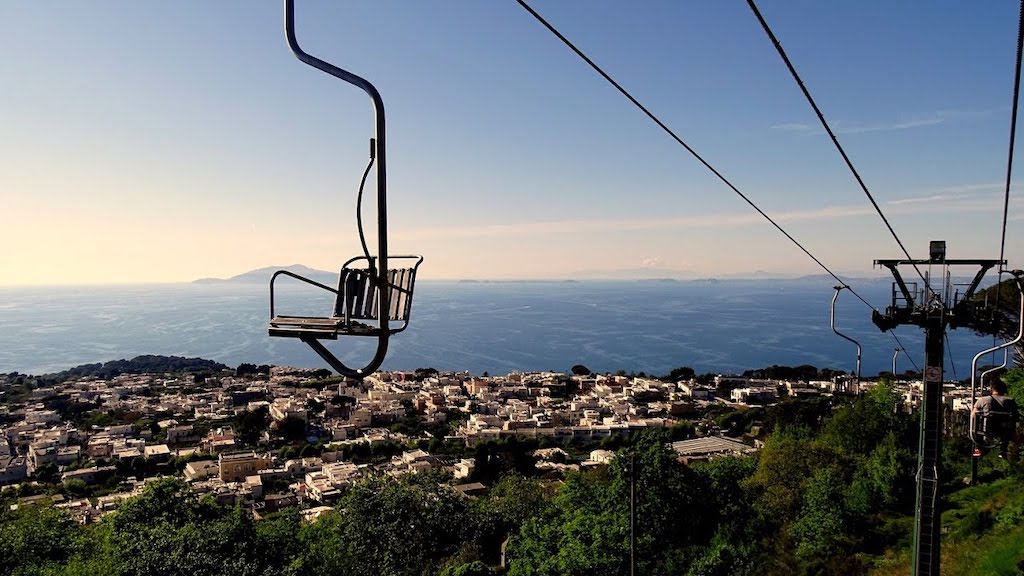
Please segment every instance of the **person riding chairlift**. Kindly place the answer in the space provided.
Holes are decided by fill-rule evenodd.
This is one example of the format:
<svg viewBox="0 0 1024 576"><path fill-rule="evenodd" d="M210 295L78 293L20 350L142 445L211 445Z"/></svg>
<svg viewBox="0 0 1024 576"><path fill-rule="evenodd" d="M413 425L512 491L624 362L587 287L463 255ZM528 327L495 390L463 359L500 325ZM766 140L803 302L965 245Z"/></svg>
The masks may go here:
<svg viewBox="0 0 1024 576"><path fill-rule="evenodd" d="M1005 382L998 378L994 378L990 386L990 394L979 398L972 410L971 417L975 419L980 412L982 419L980 427L985 434L999 439L1000 453L1000 458L1006 458L1009 442L1015 439L1019 417L1018 406L1014 399L1006 396L1007 388Z"/></svg>

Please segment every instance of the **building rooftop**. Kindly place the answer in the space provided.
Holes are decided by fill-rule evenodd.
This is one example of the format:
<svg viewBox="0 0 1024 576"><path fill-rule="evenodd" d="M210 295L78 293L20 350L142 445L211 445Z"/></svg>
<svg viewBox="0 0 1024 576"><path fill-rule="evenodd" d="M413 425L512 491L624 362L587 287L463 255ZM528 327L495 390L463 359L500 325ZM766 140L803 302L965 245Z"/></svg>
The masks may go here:
<svg viewBox="0 0 1024 576"><path fill-rule="evenodd" d="M736 453L743 454L755 452L756 449L734 438L715 436L672 442L672 449L682 456L689 457Z"/></svg>

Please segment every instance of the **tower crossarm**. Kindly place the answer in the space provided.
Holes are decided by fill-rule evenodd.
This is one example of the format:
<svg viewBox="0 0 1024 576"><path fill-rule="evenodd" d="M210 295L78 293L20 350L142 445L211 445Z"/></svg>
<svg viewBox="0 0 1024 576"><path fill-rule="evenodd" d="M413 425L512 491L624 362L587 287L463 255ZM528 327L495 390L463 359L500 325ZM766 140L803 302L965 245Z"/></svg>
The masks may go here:
<svg viewBox="0 0 1024 576"><path fill-rule="evenodd" d="M1006 266L1006 260L979 260L974 262L976 264L980 266L980 267L974 278L963 296L963 300L966 301L972 299L985 274L995 265Z"/></svg>
<svg viewBox="0 0 1024 576"><path fill-rule="evenodd" d="M875 265L885 267L893 274L894 284L902 296L903 302L899 302L895 287L891 304L886 308L885 313L876 312L872 315L874 323L882 330L888 330L903 324L911 324L924 327L930 314L924 307L934 302L930 296L933 287L927 286L922 302L903 278L899 270L900 265L939 265L945 268L956 266L977 266L978 270L964 292L958 296L952 306L947 308L948 300L940 306L945 308L945 323L951 328L968 327L983 333L991 333L996 328L991 313L986 313L987 309L974 301L974 297L987 272L997 266L1005 266L1006 261L998 259L945 259L941 252L931 259L882 259L873 261ZM948 293L943 300L949 297Z"/></svg>
<svg viewBox="0 0 1024 576"><path fill-rule="evenodd" d="M915 301L915 297L911 292L902 277L897 267L900 263L904 263L903 261L889 260L876 260L874 265L880 265L888 268L893 275L895 282L903 295L907 303L908 307L913 308ZM892 305L895 306L895 301Z"/></svg>

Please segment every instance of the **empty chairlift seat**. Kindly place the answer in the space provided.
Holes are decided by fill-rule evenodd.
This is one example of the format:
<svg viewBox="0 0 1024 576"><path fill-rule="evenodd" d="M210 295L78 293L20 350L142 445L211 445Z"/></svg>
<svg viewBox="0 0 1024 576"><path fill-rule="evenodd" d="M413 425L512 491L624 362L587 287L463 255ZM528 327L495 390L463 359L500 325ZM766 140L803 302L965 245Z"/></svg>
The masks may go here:
<svg viewBox="0 0 1024 576"><path fill-rule="evenodd" d="M375 136L369 140L369 159L359 184L356 202L356 221L363 253L342 265L336 289L285 270L276 271L270 282L270 309L269 335L274 337L296 338L307 345L341 375L360 380L377 370L385 360L391 335L405 330L408 325L416 273L423 259L419 256L391 256L387 248L386 157L384 104L379 92L368 80L306 53L299 44L295 32L294 0L284 0L285 35L289 48L300 61L362 90L370 97L373 107ZM275 283L280 276L287 276L334 294L334 303L326 316L277 315L275 308ZM322 340L337 340L341 336L368 336L377 339L375 353L359 368L349 366L323 344ZM376 164L377 254L372 256L366 243L361 217L363 193L368 175ZM392 262L407 263L407 267L388 268Z"/></svg>
<svg viewBox="0 0 1024 576"><path fill-rule="evenodd" d="M303 339L335 340L340 336L379 336L385 333L381 326L379 279L372 267L358 268L351 265L367 258L360 256L350 260L341 268L337 289L333 288L285 270L276 271L271 280L271 319L269 323L269 336L288 337ZM278 276L287 276L336 294L330 315L320 317L288 315L277 315L275 303L275 284ZM417 271L424 258L420 256L390 256L388 260L410 262L410 267L389 269L387 273L387 335L394 334L402 331L408 326Z"/></svg>

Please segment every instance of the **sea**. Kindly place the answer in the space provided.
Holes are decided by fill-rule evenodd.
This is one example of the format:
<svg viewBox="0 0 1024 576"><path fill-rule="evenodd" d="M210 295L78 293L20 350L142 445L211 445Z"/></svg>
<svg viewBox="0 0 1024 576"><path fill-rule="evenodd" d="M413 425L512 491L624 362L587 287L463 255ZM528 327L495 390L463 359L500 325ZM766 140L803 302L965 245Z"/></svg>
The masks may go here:
<svg viewBox="0 0 1024 576"><path fill-rule="evenodd" d="M829 324L833 285L823 280L756 280L662 281L474 282L418 281L409 328L392 338L384 370L411 370L423 367L494 375L517 371L569 371L576 363L598 372L624 371L660 375L683 365L702 372L731 373L773 365L811 365L854 372L856 362L856 346L834 334ZM296 339L268 338L269 296L267 285L229 282L72 287L0 287L0 373L47 374L79 365L152 354L208 358L233 367L241 363L326 367L320 358ZM870 323L870 309L845 290L836 304L836 327L863 346L863 376L891 370L896 341ZM991 345L993 340L962 329L949 332L946 377L967 378L974 353ZM333 303L310 291L278 289L278 313L324 315ZM899 353L895 362L900 373L923 365L923 332L909 325L896 332L909 354ZM356 367L373 355L376 339L350 336L328 344L343 361ZM875 308L884 309L891 299L891 281L869 280L854 286Z"/></svg>

